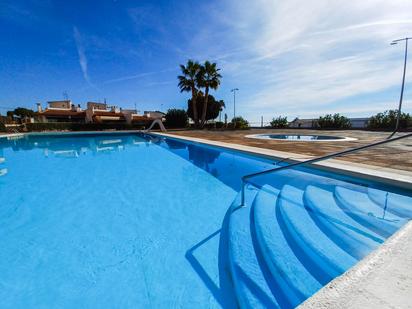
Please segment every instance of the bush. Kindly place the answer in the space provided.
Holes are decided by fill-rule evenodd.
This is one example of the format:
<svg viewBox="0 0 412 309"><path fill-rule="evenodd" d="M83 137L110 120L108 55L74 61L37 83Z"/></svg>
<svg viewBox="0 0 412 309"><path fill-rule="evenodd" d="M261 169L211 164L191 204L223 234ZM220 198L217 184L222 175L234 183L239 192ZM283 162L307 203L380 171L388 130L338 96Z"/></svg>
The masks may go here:
<svg viewBox="0 0 412 309"><path fill-rule="evenodd" d="M376 114L369 119L367 127L370 129L394 129L396 125L397 118L398 112L397 110L388 110L384 112ZM412 125L412 117L407 113L401 113L399 125L399 129L404 129L411 125Z"/></svg>
<svg viewBox="0 0 412 309"><path fill-rule="evenodd" d="M249 129L249 125L248 121L243 118L244 117L239 116L232 119L231 123L228 124L228 127L232 129Z"/></svg>
<svg viewBox="0 0 412 309"><path fill-rule="evenodd" d="M319 118L316 122L319 128L324 129L347 129L351 127L351 124L349 119L348 118L337 113L333 115L329 114L319 117Z"/></svg>
<svg viewBox="0 0 412 309"><path fill-rule="evenodd" d="M278 116L280 117L276 118L273 118L271 122L270 121L270 126L273 128L284 128L288 127L288 124L287 117Z"/></svg>
<svg viewBox="0 0 412 309"><path fill-rule="evenodd" d="M215 123L217 129L220 129L224 127L225 126L224 122L218 121Z"/></svg>
<svg viewBox="0 0 412 309"><path fill-rule="evenodd" d="M188 116L185 110L181 109L169 109L165 117L166 119L166 126L169 128L186 128L188 124Z"/></svg>
<svg viewBox="0 0 412 309"><path fill-rule="evenodd" d="M0 120L0 132L6 132L6 127L4 123Z"/></svg>

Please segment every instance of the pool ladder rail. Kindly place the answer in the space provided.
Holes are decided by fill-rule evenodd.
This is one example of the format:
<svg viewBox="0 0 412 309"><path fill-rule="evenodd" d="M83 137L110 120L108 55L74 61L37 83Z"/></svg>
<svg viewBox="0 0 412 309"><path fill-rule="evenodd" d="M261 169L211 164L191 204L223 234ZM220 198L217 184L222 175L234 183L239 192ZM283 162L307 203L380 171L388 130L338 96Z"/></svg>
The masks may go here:
<svg viewBox="0 0 412 309"><path fill-rule="evenodd" d="M404 135L372 143L358 147L349 149L342 151L318 157L304 161L297 162L292 164L278 167L267 170L246 175L241 178L242 182L241 187L241 202L240 206L245 206L245 190L246 184L250 182L250 179L255 177L288 169L304 165L316 163L318 162L356 152L366 149L389 143L403 139L407 138L412 137L412 132ZM278 162L277 163L287 160L287 157Z"/></svg>

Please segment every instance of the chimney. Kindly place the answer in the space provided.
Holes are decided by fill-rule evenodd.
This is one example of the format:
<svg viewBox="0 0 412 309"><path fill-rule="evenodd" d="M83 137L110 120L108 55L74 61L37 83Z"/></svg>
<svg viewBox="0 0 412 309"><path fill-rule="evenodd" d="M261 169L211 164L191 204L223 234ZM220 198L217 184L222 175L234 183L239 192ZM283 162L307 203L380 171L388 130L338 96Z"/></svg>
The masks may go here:
<svg viewBox="0 0 412 309"><path fill-rule="evenodd" d="M37 103L37 110L40 114L42 112L42 108L41 103Z"/></svg>

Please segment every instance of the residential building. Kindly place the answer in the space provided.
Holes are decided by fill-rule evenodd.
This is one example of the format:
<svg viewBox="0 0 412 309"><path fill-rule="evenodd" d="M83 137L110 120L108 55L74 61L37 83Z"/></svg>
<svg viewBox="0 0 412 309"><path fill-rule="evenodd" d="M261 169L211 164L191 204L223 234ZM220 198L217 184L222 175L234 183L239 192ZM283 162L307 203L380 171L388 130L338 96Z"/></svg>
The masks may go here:
<svg viewBox="0 0 412 309"><path fill-rule="evenodd" d="M87 122L92 123L102 123L125 122L125 118L119 107L113 106L109 106L105 103L87 102L86 116Z"/></svg>
<svg viewBox="0 0 412 309"><path fill-rule="evenodd" d="M46 109L44 111L42 108L41 103L37 103L37 112L36 117L38 122L69 122L84 123L86 118L86 114L80 107L80 105L76 106L72 104L71 100L63 100L61 101L49 101Z"/></svg>
<svg viewBox="0 0 412 309"><path fill-rule="evenodd" d="M69 100L63 100L61 101L49 101L47 107L44 111L40 103L37 104L37 109L36 118L37 122L66 122L89 123L117 123L140 124L144 125L156 119L161 119L163 122L165 114L158 111L145 111L142 116L136 109L123 109L116 106L110 106L106 103L94 102L87 102L87 108L83 111L79 105L75 105Z"/></svg>
<svg viewBox="0 0 412 309"><path fill-rule="evenodd" d="M351 124L351 128L366 128L368 124L370 118L368 117L364 117L362 118L349 118L349 120Z"/></svg>
<svg viewBox="0 0 412 309"><path fill-rule="evenodd" d="M315 125L314 124L315 119L303 119L295 118L293 121L289 122L289 127L292 128L311 128Z"/></svg>
<svg viewBox="0 0 412 309"><path fill-rule="evenodd" d="M121 111L124 115L127 123L130 124L141 123L145 123L153 119L146 116L140 115L139 114L137 110L133 109L121 109Z"/></svg>
<svg viewBox="0 0 412 309"><path fill-rule="evenodd" d="M144 111L144 116L148 118L155 119L162 119L163 121L163 117L164 118L166 114L162 112L158 111Z"/></svg>
<svg viewBox="0 0 412 309"><path fill-rule="evenodd" d="M292 128L307 128L307 129L316 127L316 123L317 119L303 119L295 118L293 121L289 122L289 127ZM364 117L362 118L349 118L349 120L351 124L351 128L358 129L366 128L370 118L368 117Z"/></svg>

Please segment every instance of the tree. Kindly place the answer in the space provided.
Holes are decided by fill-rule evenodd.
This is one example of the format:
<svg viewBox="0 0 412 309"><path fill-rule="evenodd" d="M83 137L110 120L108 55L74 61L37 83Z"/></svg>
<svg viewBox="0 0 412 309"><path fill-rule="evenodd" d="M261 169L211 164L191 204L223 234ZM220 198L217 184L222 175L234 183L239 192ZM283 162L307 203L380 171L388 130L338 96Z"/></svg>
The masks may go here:
<svg viewBox="0 0 412 309"><path fill-rule="evenodd" d="M398 110L388 110L384 112L376 114L369 119L367 127L370 129L394 129L396 125ZM400 117L399 128L407 128L410 123L411 125L412 121L412 116L409 115L411 114L405 113L401 113Z"/></svg>
<svg viewBox="0 0 412 309"><path fill-rule="evenodd" d="M236 116L238 117L233 118L231 122L231 127L233 127L233 129L247 129L249 128L249 124L247 120L240 116Z"/></svg>
<svg viewBox="0 0 412 309"><path fill-rule="evenodd" d="M6 114L10 121L12 121L14 117L14 112L12 111L7 111L7 113Z"/></svg>
<svg viewBox="0 0 412 309"><path fill-rule="evenodd" d="M337 113L333 115L332 114L328 114L324 116L319 117L317 121L318 126L322 129L346 129L351 127L350 119Z"/></svg>
<svg viewBox="0 0 412 309"><path fill-rule="evenodd" d="M220 79L223 77L219 73L220 69L218 69L216 63L212 63L206 60L204 64L200 69L198 73L198 85L205 89L205 98L202 111L201 127L202 129L206 121L206 117L208 101L209 97L209 89L217 90L220 84Z"/></svg>
<svg viewBox="0 0 412 309"><path fill-rule="evenodd" d="M33 117L35 114L35 112L33 110L25 108L19 107L13 111L13 114L21 118L29 117Z"/></svg>
<svg viewBox="0 0 412 309"><path fill-rule="evenodd" d="M166 126L169 128L184 128L187 126L188 122L188 117L186 111L182 109L169 109L165 117L166 119Z"/></svg>
<svg viewBox="0 0 412 309"><path fill-rule="evenodd" d="M188 60L186 66L180 65L181 70L183 75L179 75L178 78L179 81L178 86L181 92L191 92L192 96L193 108L193 118L196 128L199 124L198 113L197 108L195 102L198 90L197 89L198 84L199 72L201 67L198 62L192 60Z"/></svg>
<svg viewBox="0 0 412 309"><path fill-rule="evenodd" d="M207 121L213 119L217 118L219 116L219 112L222 111L225 106L223 99L218 101L211 95L208 96L208 101L205 120ZM196 99L196 106L198 110L204 107L205 97L201 91L199 91L199 92ZM193 105L192 100L188 100L188 108L187 113L189 117L193 119Z"/></svg>
<svg viewBox="0 0 412 309"><path fill-rule="evenodd" d="M286 128L288 125L287 117L278 116L280 117L276 118L273 118L270 124L272 128Z"/></svg>
<svg viewBox="0 0 412 309"><path fill-rule="evenodd" d="M4 121L4 119L1 115L0 118L0 132L6 132L6 127Z"/></svg>

